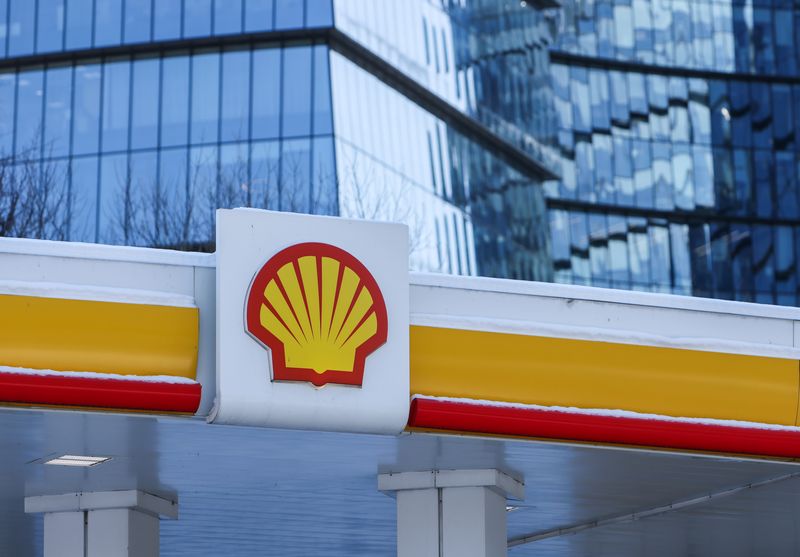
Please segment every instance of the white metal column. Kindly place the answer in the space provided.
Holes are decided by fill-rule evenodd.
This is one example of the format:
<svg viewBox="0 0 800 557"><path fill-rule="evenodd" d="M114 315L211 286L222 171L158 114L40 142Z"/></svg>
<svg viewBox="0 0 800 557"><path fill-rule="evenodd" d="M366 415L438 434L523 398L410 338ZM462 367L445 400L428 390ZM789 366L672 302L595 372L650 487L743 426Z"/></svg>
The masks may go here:
<svg viewBox="0 0 800 557"><path fill-rule="evenodd" d="M178 518L178 503L140 491L124 491L89 492L29 497L25 498L25 512L30 513L44 513L44 557L159 557L159 517Z"/></svg>
<svg viewBox="0 0 800 557"><path fill-rule="evenodd" d="M520 500L524 498L524 484L497 470L442 470L378 475L379 490L397 494L397 539L398 557L503 557L507 555L506 500L507 495Z"/></svg>

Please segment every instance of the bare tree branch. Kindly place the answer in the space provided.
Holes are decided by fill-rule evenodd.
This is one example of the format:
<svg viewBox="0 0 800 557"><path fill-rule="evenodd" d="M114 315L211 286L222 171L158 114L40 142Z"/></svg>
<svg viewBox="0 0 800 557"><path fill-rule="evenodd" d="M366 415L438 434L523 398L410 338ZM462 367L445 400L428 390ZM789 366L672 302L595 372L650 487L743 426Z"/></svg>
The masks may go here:
<svg viewBox="0 0 800 557"><path fill-rule="evenodd" d="M68 233L68 181L66 166L50 160L40 161L39 156L41 146L38 139L34 139L30 147L22 150L14 156L0 154L0 236L11 237L21 237L58 240L66 240Z"/></svg>

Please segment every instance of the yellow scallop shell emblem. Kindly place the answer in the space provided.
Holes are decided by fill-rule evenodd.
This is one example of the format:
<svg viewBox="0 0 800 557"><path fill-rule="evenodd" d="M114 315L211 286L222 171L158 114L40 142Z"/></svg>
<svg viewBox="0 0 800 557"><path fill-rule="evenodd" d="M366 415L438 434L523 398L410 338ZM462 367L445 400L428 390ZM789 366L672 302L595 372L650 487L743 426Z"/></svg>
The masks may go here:
<svg viewBox="0 0 800 557"><path fill-rule="evenodd" d="M287 248L272 257L255 275L248 294L246 310L246 330L272 352L272 380L307 381L317 386L333 383L361 386L366 357L387 341L388 324L384 299L375 279L358 259L340 248L325 243L302 243Z"/></svg>

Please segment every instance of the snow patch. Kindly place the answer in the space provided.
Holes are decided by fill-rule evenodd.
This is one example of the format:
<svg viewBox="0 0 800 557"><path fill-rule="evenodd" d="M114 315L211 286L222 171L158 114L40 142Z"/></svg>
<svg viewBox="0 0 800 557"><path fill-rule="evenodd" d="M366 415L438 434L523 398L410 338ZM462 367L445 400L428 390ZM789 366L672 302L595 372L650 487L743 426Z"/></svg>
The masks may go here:
<svg viewBox="0 0 800 557"><path fill-rule="evenodd" d="M424 395L413 395L411 399L429 400L479 406L541 411L559 413L618 418L705 425L750 429L781 431L800 433L800 427L735 420L707 418L679 417L614 409L590 409L573 407L553 406L505 402L465 398L445 397L440 397Z"/></svg>
<svg viewBox="0 0 800 557"><path fill-rule="evenodd" d="M107 373L72 371L59 371L44 369L34 369L4 366L0 366L0 374L5 373L10 374L34 376L53 376L75 378L114 380L134 381L139 382L159 383L182 384L196 384L197 381L184 377L159 375L148 376L140 375L130 375Z"/></svg>
<svg viewBox="0 0 800 557"><path fill-rule="evenodd" d="M49 256L56 257L146 263L169 265L204 267L216 267L216 262L215 254L192 252L182 252L164 249L94 244L77 242L69 242L13 238L0 238L0 253Z"/></svg>
<svg viewBox="0 0 800 557"><path fill-rule="evenodd" d="M194 298L188 295L156 291L86 285L52 282L32 282L9 280L0 280L0 294L81 300L113 302L123 303L180 307L196 307Z"/></svg>
<svg viewBox="0 0 800 557"><path fill-rule="evenodd" d="M433 287L482 292L488 292L609 303L689 310L707 312L782 319L800 320L800 309L793 307L677 295L575 285L483 277L470 277L432 273L412 272L410 276L411 287Z"/></svg>

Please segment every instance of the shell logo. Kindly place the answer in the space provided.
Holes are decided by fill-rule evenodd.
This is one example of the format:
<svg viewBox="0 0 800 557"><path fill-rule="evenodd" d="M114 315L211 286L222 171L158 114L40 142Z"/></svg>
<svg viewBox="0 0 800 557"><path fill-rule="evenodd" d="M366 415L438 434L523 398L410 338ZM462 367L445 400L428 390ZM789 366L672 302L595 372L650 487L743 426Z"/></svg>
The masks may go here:
<svg viewBox="0 0 800 557"><path fill-rule="evenodd" d="M376 281L363 264L348 252L332 245L312 242L293 245L274 255L256 274L250 286L246 303L246 331L271 352L274 381L304 381L320 387L330 383L361 386L366 358L387 341L388 321L384 299Z"/></svg>

